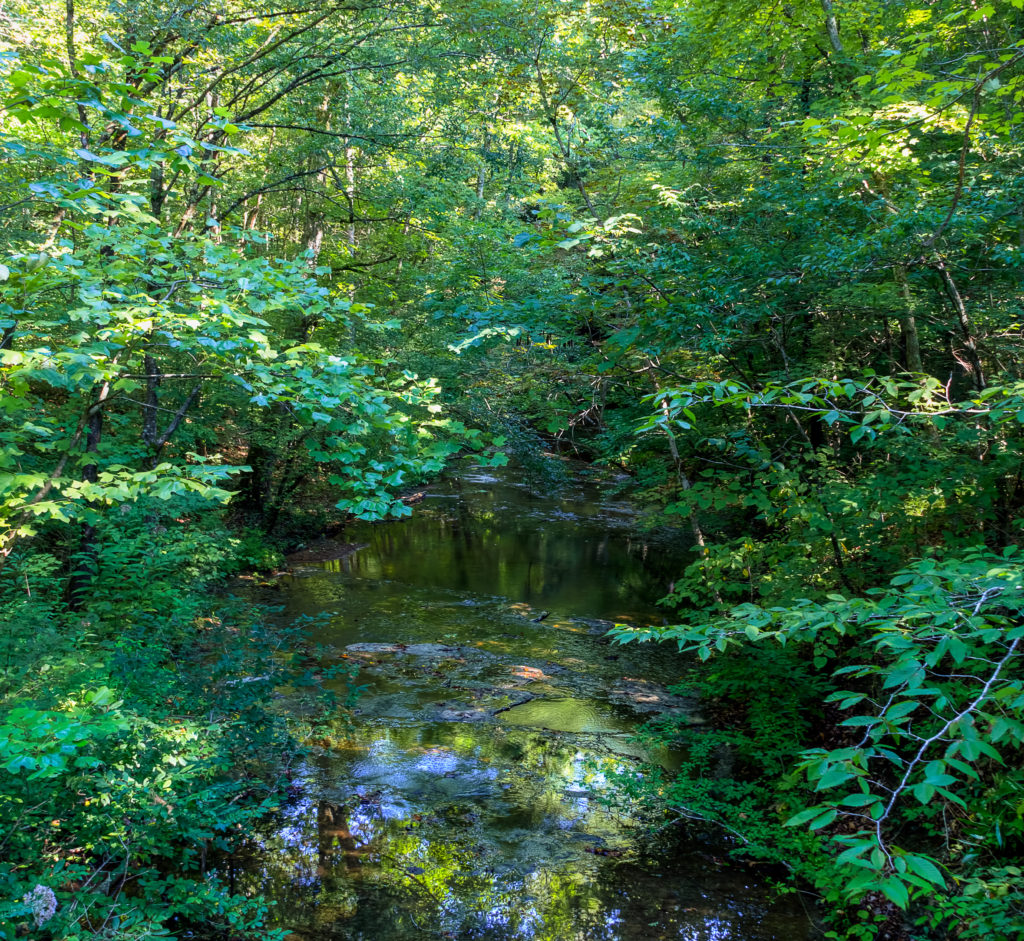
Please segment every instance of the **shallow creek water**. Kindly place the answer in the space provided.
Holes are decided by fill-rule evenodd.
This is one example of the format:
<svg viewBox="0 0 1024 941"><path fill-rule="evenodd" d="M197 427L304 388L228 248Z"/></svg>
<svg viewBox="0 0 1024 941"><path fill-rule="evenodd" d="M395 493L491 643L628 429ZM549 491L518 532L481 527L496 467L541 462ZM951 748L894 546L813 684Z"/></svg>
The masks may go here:
<svg viewBox="0 0 1024 941"><path fill-rule="evenodd" d="M277 901L278 918L296 940L409 941L428 938L555 941L682 939L689 941L797 941L808 936L808 919L796 903L774 900L759 870L725 862L714 847L660 844L656 860L625 799L609 802L616 776L642 774L644 759L670 767L671 755L648 755L629 735L651 713L668 710L700 722L693 706L664 690L681 675L677 653L648 645L612 646L601 636L613 622L659 623L662 616L653 603L665 590L683 546L638 533L631 508L608 496L607 489L575 479L554 460L542 481L512 469L478 471L432 485L410 521L352 527L345 536L364 547L339 562L301 564L281 588L285 618L311 615L311 637L360 670L354 729L296 771L296 797L282 810L277 825L261 837L257 864L242 878Z"/></svg>

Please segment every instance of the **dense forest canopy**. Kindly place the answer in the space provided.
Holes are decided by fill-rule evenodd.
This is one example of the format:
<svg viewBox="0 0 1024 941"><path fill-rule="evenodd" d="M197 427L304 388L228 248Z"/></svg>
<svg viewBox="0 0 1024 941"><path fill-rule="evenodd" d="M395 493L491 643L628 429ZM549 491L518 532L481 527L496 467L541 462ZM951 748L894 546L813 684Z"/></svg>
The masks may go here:
<svg viewBox="0 0 1024 941"><path fill-rule="evenodd" d="M270 937L264 907L203 876L207 852L275 802L268 756L296 746L287 725L245 692L210 680L211 660L225 676L273 642L251 609L212 618L206 586L240 569L273 563L278 547L333 514L375 519L408 514L402 491L458 461L524 460L549 447L622 471L653 525L675 525L694 550L663 601L669 628L617 627L621 642L670 641L696 654L689 689L720 706L721 722L696 730L656 721L647 734L685 749L683 769L647 797L681 822L721 830L739 853L778 863L818 895L831 937L1014 938L1024 929L1024 819L1022 621L1024 222L1024 1L408 0L322 3L44 1L0 5L0 703L0 937ZM732 778L710 772L722 747L737 755Z"/></svg>

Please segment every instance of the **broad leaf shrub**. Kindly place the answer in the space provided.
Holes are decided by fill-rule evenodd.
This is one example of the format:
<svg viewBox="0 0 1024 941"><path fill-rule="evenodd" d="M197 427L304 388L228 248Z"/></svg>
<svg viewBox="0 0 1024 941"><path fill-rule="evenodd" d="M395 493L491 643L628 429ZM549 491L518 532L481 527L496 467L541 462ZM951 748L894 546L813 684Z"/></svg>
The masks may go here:
<svg viewBox="0 0 1024 941"><path fill-rule="evenodd" d="M679 815L721 823L739 838L739 850L786 863L842 910L867 912L875 895L904 910L921 931L955 930L958 937L1012 937L1024 922L1024 881L1014 860L1024 840L1022 750L1024 739L1024 563L1013 548L999 555L980 548L960 555L923 559L895 575L889 585L852 598L840 594L778 607L744 604L703 624L641 631L620 626L616 638L672 640L708 665L698 684L710 707L725 710L723 727L711 730L664 728L649 733L684 745L687 755L679 780L668 784L667 801ZM839 721L823 745L815 745L815 715L836 714ZM746 699L748 715L731 731L728 710ZM874 923L869 918L863 936L871 937ZM814 680L792 674L816 670ZM816 702L814 691L831 690Z"/></svg>

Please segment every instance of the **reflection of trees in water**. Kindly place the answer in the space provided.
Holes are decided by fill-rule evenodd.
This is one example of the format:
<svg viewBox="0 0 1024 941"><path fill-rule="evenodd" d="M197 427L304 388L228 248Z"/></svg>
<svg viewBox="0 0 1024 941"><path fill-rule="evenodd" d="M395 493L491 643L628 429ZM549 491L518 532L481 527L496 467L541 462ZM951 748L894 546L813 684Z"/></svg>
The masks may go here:
<svg viewBox="0 0 1024 941"><path fill-rule="evenodd" d="M346 867L358 857L357 843L349 828L348 811L344 806L322 800L317 802L316 814L317 828L317 874L322 877L332 872L339 866Z"/></svg>
<svg viewBox="0 0 1024 941"><path fill-rule="evenodd" d="M246 891L265 891L279 902L283 922L305 941L333 938L408 941L445 933L462 941L633 941L660 936L700 941L758 936L752 921L722 922L721 890L713 886L677 888L591 851L599 834L611 845L621 845L624 824L585 795L595 782L588 761L616 760L597 735L564 736L490 726L418 725L363 730L368 740L320 760L313 799L301 799L284 808L279 827L261 838L262 859L248 871ZM303 578L289 588L289 600L306 610L325 609L343 599L339 621L355 640L391 641L400 619L404 637L435 641L456 630L521 651L483 677L489 682L532 656L548 656L599 683L631 673L634 659L651 667L653 649L618 649L613 652L585 634L551 629L561 614L627 618L666 590L672 554L643 536L606 525L600 504L556 504L512 490L468 484L460 500L436 501L405 522L353 529L345 538L371 545L340 564L359 579ZM451 590L503 596L526 605L550 607L555 615L547 624L515 628L517 615L500 605L454 607ZM594 693L584 684L579 708L588 708ZM365 778L354 770L358 762L369 768Z"/></svg>
<svg viewBox="0 0 1024 941"><path fill-rule="evenodd" d="M321 801L316 808L317 854L324 902L331 913L340 909L329 897L333 891L348 899L353 883L365 877L392 900L401 898L400 906L411 923L459 938L532 938L541 941L614 938L615 918L594 897L602 861L584 855L581 847L577 857L552 864L543 824L566 810L560 799L567 782L583 783L586 772L577 749L556 747L543 735L527 733L511 744L494 737L482 739L464 730L453 745L455 752L472 753L481 764L513 759L518 766L536 768L544 775L541 783L522 781L513 801L520 811L506 815L498 832L487 832L479 823L478 805L455 803L401 820L386 820L371 803L358 807L359 825L346 808ZM390 933L390 918L372 902L355 912L349 929L379 939L404 936ZM437 746L418 745L415 731L406 730L388 736L387 745L400 747L407 753L433 755ZM358 856L369 841L374 848L363 867Z"/></svg>
<svg viewBox="0 0 1024 941"><path fill-rule="evenodd" d="M665 593L680 565L643 577L652 560L660 568L674 552L665 547L649 555L649 540L623 529L614 521L603 522L601 503L578 502L563 505L502 485L465 489L456 481L449 492L457 499L439 498L417 509L411 520L353 528L345 537L371 546L344 562L346 569L363 577L382 578L461 591L503 595L520 601L560 608L567 613L609 617L631 612L640 615Z"/></svg>
<svg viewBox="0 0 1024 941"><path fill-rule="evenodd" d="M621 758L597 755L598 739L556 738L533 730L511 733L460 726L379 728L345 760L323 759L307 773L324 782L352 782L352 761L372 773L344 797L304 799L287 806L276 829L260 839L264 855L250 871L248 890L262 889L278 900L283 923L305 941L349 940L408 941L445 934L466 941L636 941L665 936L700 941L797 935L797 931L760 934L757 907L745 889L744 916L729 910L729 887L714 870L695 878L691 861L685 876L658 879L626 861L586 852L593 843L570 836L601 833L614 842L630 821L617 822L597 803L571 796L596 786L597 778ZM451 780L464 781L454 796L446 789ZM489 768L505 769L499 776L486 776ZM379 772L365 764L375 756Z"/></svg>

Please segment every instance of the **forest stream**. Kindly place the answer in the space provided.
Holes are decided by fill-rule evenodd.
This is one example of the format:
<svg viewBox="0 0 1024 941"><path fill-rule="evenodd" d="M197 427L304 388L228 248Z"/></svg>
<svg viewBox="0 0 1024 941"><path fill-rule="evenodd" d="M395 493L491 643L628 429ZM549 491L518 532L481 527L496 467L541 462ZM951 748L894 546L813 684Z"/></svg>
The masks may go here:
<svg viewBox="0 0 1024 941"><path fill-rule="evenodd" d="M728 860L725 846L674 844L670 829L652 842L624 796L608 803L616 778L641 775L644 759L671 770L671 754L647 754L630 736L644 719L666 711L702 722L695 705L665 690L682 675L678 653L648 645L612 646L602 635L615 622L662 623L655 600L664 593L682 549L677 538L640 533L630 506L552 460L539 476L510 468L479 470L433 484L409 521L351 526L345 536L362 547L341 561L299 564L281 587L282 618L310 617L312 639L359 668L353 729L341 746L324 747L295 772L295 797L284 809L242 879L277 902L279 923L298 939L477 939L763 941L809 938L808 916L793 896L777 900L763 870Z"/></svg>

